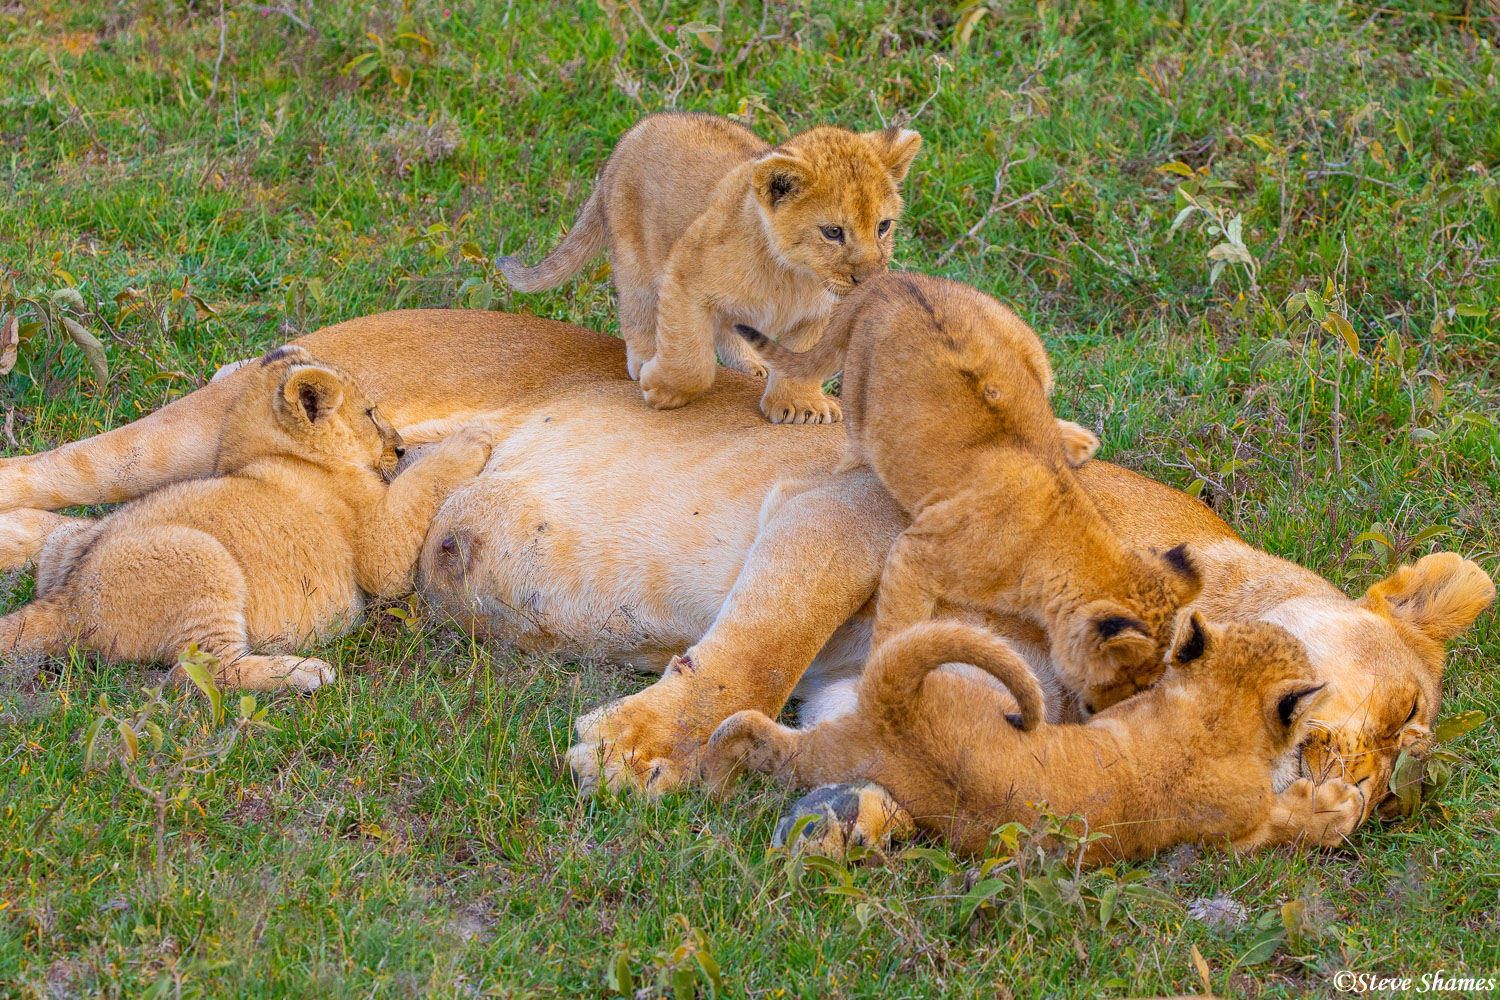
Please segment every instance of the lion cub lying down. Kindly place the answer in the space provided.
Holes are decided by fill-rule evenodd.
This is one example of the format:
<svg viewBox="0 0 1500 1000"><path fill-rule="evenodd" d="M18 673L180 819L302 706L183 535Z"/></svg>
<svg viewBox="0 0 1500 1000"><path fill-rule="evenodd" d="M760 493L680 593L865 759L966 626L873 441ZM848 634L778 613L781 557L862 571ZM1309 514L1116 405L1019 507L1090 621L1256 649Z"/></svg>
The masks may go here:
<svg viewBox="0 0 1500 1000"><path fill-rule="evenodd" d="M618 301L629 375L639 379L647 403L661 410L683 406L710 387L715 376L715 347L727 366L761 376L767 374L756 356L733 332L734 322L748 322L799 349L817 342L837 298L887 267L903 202L898 189L922 143L917 132L896 128L860 134L833 127L816 127L772 148L744 127L710 114L662 113L643 118L619 140L566 239L539 264L529 268L508 257L496 261L512 287L524 293L560 286L607 245ZM820 382L772 374L760 405L774 423L837 422L839 402L823 395Z"/></svg>
<svg viewBox="0 0 1500 1000"><path fill-rule="evenodd" d="M489 430L466 426L387 485L403 451L401 439L349 375L317 361L301 347L282 347L250 368L244 390L225 420L215 477L169 485L98 521L71 518L50 534L37 560L37 597L0 621L0 656L63 653L72 642L116 661L172 662L191 642L220 658L222 681L256 691L284 686L307 691L333 679L333 669L320 659L250 653L252 646L288 647L330 628L349 624L362 610L367 596L394 596L410 589L414 564L436 507L454 488L481 472L491 450Z"/></svg>
<svg viewBox="0 0 1500 1000"><path fill-rule="evenodd" d="M841 468L869 465L913 520L888 555L880 585L874 646L915 623L931 619L945 605L1016 615L1046 630L1059 680L1093 712L1154 683L1164 668L1162 656L1179 608L1199 592L1199 576L1182 545L1163 554L1134 551L1120 541L1071 472L1091 455L1099 440L1084 428L1056 418L1047 400L1053 384L1048 356L1036 334L1010 310L982 292L956 282L912 274L886 274L863 285L842 303L821 343L798 355L741 326L740 330L775 370L817 380L844 366L843 399L848 418L849 447Z"/></svg>
<svg viewBox="0 0 1500 1000"><path fill-rule="evenodd" d="M1078 725L1043 723L1042 694L1024 662L1001 639L955 620L919 624L881 646L865 668L857 710L802 732L781 726L757 711L741 711L721 724L708 742L704 767L709 778L723 783L742 765L789 778L801 787L866 778L886 789L920 827L941 833L955 848L975 853L984 851L991 831L1011 820L1033 825L1042 802L1057 816L1080 816L1088 831L1110 834L1085 848L1086 862L1141 856L1180 842L1224 840L1237 852L1288 842L1333 846L1355 828L1363 813L1363 797L1355 787L1336 778L1316 786L1304 777L1279 794L1272 789L1272 763L1305 736L1306 717L1324 692L1300 642L1277 626L1257 622L1209 629L1195 613L1180 627L1171 652L1172 666L1159 685ZM949 663L973 663L1003 683L1014 697L986 683L937 667Z"/></svg>

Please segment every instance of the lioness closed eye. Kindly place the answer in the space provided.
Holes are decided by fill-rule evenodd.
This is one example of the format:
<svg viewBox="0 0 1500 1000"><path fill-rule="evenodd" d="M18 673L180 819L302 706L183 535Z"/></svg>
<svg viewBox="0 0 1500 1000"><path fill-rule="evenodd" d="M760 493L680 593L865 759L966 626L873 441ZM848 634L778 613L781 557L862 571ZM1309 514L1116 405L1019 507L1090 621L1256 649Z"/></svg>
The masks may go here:
<svg viewBox="0 0 1500 1000"><path fill-rule="evenodd" d="M647 403L665 409L683 406L710 387L715 376L715 347L726 366L764 377L759 357L733 332L735 322L749 323L798 350L817 343L837 298L887 267L903 202L898 189L922 143L917 132L896 128L860 134L833 127L814 128L772 148L743 127L712 115L667 113L645 117L619 140L566 239L538 265L529 268L508 257L497 262L512 287L525 293L555 287L574 275L602 248L608 248L630 376L639 379ZM771 374L760 406L771 422L812 423L840 420L839 403L823 395L820 382Z"/></svg>
<svg viewBox="0 0 1500 1000"><path fill-rule="evenodd" d="M956 282L907 273L880 275L844 299L821 343L801 355L768 341L753 329L740 328L773 369L816 380L842 367L850 444L842 468L869 465L913 520L888 555L879 591L874 646L915 623L934 617L946 605L1017 615L1045 629L1060 682L1081 696L1086 711L1099 710L1154 682L1163 670L1162 654L1179 608L1196 596L1201 584L1189 553L1181 546L1162 553L1134 551L1121 543L1071 471L1092 454L1099 440L1080 425L1056 419L1048 401L1054 379L1040 338L1011 311L982 292Z"/></svg>
<svg viewBox="0 0 1500 1000"><path fill-rule="evenodd" d="M319 659L250 653L253 646L289 647L331 628L351 624L369 596L394 596L411 588L414 563L438 503L457 486L481 472L491 450L491 432L475 424L461 429L387 485L405 448L399 435L349 375L317 361L301 347L282 347L262 358L225 420L214 477L166 486L100 520L67 519L49 535L37 560L37 596L32 602L0 620L0 657L62 653L73 642L115 661L172 662L190 642L221 659L221 681L244 688L310 690L333 679L333 668Z"/></svg>

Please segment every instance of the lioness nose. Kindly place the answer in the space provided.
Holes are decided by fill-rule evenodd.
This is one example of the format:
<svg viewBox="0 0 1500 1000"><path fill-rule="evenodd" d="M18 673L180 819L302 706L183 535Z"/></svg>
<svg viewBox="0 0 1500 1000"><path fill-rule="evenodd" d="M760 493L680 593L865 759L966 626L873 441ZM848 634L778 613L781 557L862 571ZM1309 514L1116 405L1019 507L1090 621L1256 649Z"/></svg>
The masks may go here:
<svg viewBox="0 0 1500 1000"><path fill-rule="evenodd" d="M398 460L405 456L406 448L402 445L398 445L394 447L394 453Z"/></svg>

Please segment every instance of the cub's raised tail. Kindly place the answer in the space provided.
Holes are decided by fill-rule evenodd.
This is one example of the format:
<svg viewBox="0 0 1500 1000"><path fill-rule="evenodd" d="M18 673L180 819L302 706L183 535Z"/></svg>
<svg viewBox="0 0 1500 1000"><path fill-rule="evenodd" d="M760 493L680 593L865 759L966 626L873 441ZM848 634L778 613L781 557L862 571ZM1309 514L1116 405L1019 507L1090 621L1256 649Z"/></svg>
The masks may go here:
<svg viewBox="0 0 1500 1000"><path fill-rule="evenodd" d="M511 257L499 257L495 263L514 290L526 293L541 291L559 286L572 277L603 248L607 240L603 214L604 196L602 192L603 182L601 178L561 243L537 265L528 267Z"/></svg>
<svg viewBox="0 0 1500 1000"><path fill-rule="evenodd" d="M879 645L867 664L860 691L860 712L890 728L905 728L918 710L921 685L928 673L945 663L966 663L982 669L1004 685L1020 707L1018 727L1030 731L1045 719L1045 700L1040 686L1025 661L1004 641L977 627L955 621L930 621L913 625Z"/></svg>

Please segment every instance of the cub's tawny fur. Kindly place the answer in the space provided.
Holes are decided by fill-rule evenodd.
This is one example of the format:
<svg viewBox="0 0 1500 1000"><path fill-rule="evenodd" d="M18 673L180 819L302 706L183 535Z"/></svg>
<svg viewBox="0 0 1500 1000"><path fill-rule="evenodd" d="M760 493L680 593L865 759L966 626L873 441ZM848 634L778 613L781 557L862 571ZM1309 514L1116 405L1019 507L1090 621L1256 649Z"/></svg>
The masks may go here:
<svg viewBox="0 0 1500 1000"><path fill-rule="evenodd" d="M1179 608L1199 592L1198 573L1181 545L1162 554L1132 550L1118 539L1071 471L1091 454L1098 440L1082 426L1057 420L1047 400L1054 380L1041 340L1015 314L987 295L957 282L911 274L887 274L871 280L844 300L819 345L798 355L741 326L740 332L761 351L772 369L816 380L842 367L849 447L841 469L870 466L913 520L888 554L877 607L874 644L938 613L942 605L1021 615L1046 630L1058 679L1094 712L1154 682L1164 668L1162 656Z"/></svg>
<svg viewBox="0 0 1500 1000"><path fill-rule="evenodd" d="M283 347L265 356L224 419L213 477L166 486L99 521L69 519L53 527L37 559L37 596L31 603L0 620L0 656L61 653L74 643L116 661L172 662L191 642L219 658L224 682L249 689L292 688L308 691L334 678L332 667L318 659L253 652L267 647L284 650L321 632L353 623L368 596L393 596L410 589L417 556L436 507L456 486L480 473L491 451L491 434L480 426L465 427L388 484L404 449L400 437L351 378L298 347Z"/></svg>
<svg viewBox="0 0 1500 1000"><path fill-rule="evenodd" d="M1010 821L1034 824L1040 803L1059 816L1080 816L1088 831L1110 835L1087 845L1084 860L1092 863L1147 854L1179 842L1225 840L1237 852L1283 843L1336 845L1364 816L1363 794L1337 777L1317 784L1303 777L1278 794L1273 790L1272 763L1306 736L1308 712L1325 692L1300 642L1277 626L1256 622L1212 628L1194 613L1181 625L1171 651L1172 666L1159 685L1078 725L1043 723L1040 692L1025 663L1005 642L971 625L950 621L915 625L878 648L865 669L857 710L804 731L789 729L750 709L721 723L709 741L704 763L708 777L722 783L742 765L788 777L802 787L867 778L883 787L920 827L936 830L962 851L983 852L992 830ZM974 663L1006 685L1014 698L994 686L937 667L945 663Z"/></svg>
<svg viewBox="0 0 1500 1000"><path fill-rule="evenodd" d="M639 379L646 401L655 408L681 407L709 388L715 377L715 347L727 366L765 376L757 355L732 330L736 322L749 323L794 348L806 348L818 341L834 303L856 284L886 269L902 204L898 188L922 142L917 132L898 128L860 134L833 127L816 127L773 148L736 123L712 115L667 113L645 117L621 138L599 175L594 189L564 241L535 268L502 257L498 264L512 286L523 293L554 287L570 278L601 249L608 247L630 377ZM840 419L839 403L822 394L820 382L772 374L760 405L771 422L832 422Z"/></svg>

